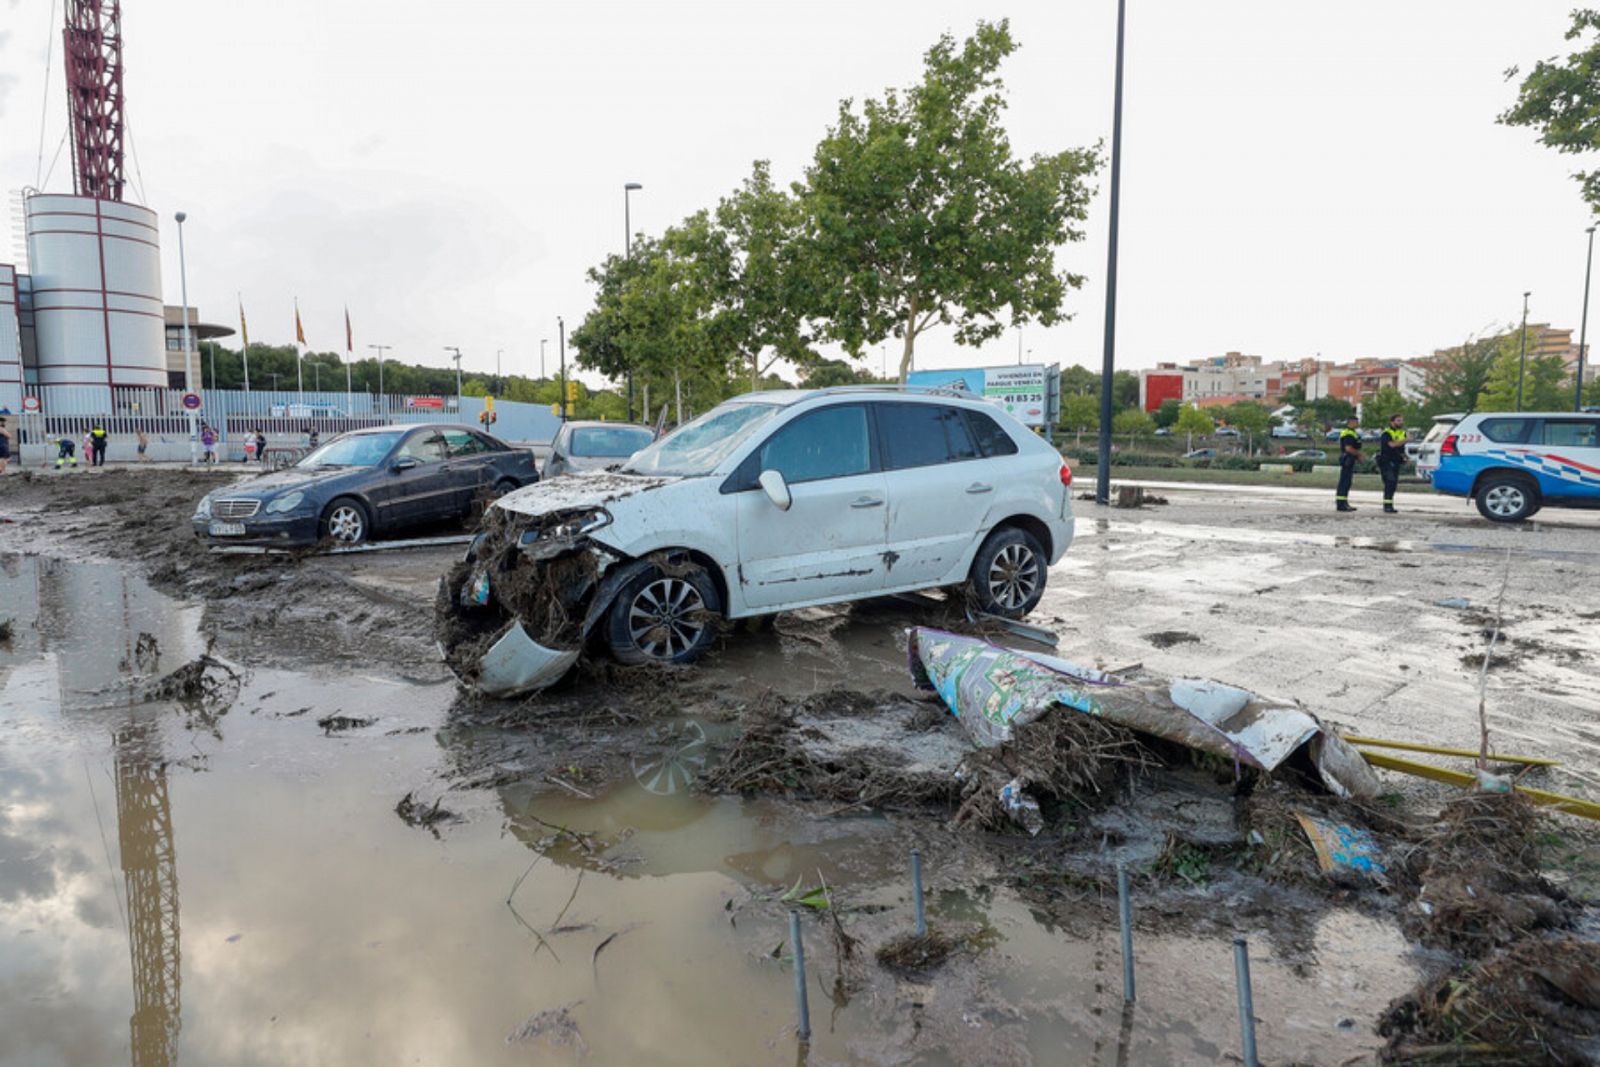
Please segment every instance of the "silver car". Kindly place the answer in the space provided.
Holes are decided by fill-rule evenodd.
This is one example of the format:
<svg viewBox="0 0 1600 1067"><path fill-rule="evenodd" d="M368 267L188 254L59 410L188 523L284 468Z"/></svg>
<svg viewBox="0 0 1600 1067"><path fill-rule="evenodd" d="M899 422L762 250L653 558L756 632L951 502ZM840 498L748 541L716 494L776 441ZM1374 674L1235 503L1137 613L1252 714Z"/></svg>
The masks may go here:
<svg viewBox="0 0 1600 1067"><path fill-rule="evenodd" d="M604 470L619 466L635 453L647 446L656 438L652 428L636 424L595 421L569 421L563 425L554 438L542 474L545 479L572 472Z"/></svg>

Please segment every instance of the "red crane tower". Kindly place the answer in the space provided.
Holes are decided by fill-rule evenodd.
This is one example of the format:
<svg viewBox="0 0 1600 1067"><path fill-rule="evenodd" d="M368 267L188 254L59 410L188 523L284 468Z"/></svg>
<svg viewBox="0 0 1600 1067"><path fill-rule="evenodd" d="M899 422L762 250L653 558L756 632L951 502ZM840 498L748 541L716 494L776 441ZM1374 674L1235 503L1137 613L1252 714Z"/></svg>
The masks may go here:
<svg viewBox="0 0 1600 1067"><path fill-rule="evenodd" d="M73 147L75 193L79 195L114 201L123 200L124 178L124 142L122 38L120 27L120 0L67 0L64 36L64 54Z"/></svg>

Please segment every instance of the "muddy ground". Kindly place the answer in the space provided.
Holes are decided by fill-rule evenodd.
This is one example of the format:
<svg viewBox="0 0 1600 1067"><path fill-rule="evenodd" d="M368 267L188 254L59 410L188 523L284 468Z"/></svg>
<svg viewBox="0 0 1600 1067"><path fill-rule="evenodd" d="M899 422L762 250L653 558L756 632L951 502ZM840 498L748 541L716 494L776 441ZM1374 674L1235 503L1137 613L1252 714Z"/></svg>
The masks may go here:
<svg viewBox="0 0 1600 1067"><path fill-rule="evenodd" d="M1078 1062L1210 1062L1237 1054L1228 939L1248 935L1256 955L1263 1062L1340 1063L1394 1049L1468 1044L1473 1024L1428 1005L1428 982L1505 982L1532 937L1592 935L1597 850L1579 819L1537 820L1504 837L1533 851L1508 929L1462 938L1426 927L1423 891L1447 787L1387 774L1382 799L1366 810L1332 804L1291 782L1238 783L1228 771L1161 750L1137 767L1114 766L1097 791L1047 804L1044 834L952 824L965 798L931 771L963 746L957 724L909 683L905 627L965 624L941 597L792 612L759 633L733 627L700 669L628 671L593 661L553 691L516 703L460 695L437 662L429 612L437 580L460 548L299 557L210 555L192 538L187 516L218 475L136 471L16 478L0 483L0 553L34 590L40 619L91 570L97 592L119 572L171 598L161 675L207 646L245 677L230 714L165 719L217 805L236 806L226 788L269 770L340 806L312 819L317 834L351 842L363 826L386 845L363 862L416 883L393 909L319 861L330 849L276 828L271 856L365 899L357 922L414 940L418 922L437 922L446 942L401 958L403 968L508 934L445 917L417 898L432 878L475 911L500 908L522 865L492 862L507 841L534 862L527 889L545 915L512 931L556 977L522 984L531 1002L484 1042L466 1034L449 1047L471 1059L577 1056L618 1063L664 1034L676 1042L660 1062L792 1059L792 1021L785 998L784 913L802 900L814 964L812 1062L1049 1063L1065 1042ZM1528 783L1586 797L1600 796L1600 638L1591 591L1600 572L1600 526L1588 515L1547 513L1525 528L1492 528L1452 501L1425 500L1404 515L1336 517L1322 498L1162 488L1171 503L1128 511L1077 504L1081 532L1032 621L1060 634L1060 653L1080 662L1202 676L1298 700L1329 721L1366 734L1471 748L1478 742L1478 665L1497 628L1485 703L1496 748L1563 760ZM731 988L696 978L672 1022L632 1017L628 998L568 989L572 961L597 975L608 955L654 974L664 955L744 974ZM1296 809L1359 822L1394 850L1397 874L1388 886L1328 882L1291 820ZM754 725L778 717L803 741L847 742L810 761L825 778L783 764L737 782L718 775ZM892 949L908 923L904 857L916 845L929 865L934 921L952 955L941 963ZM1119 860L1135 872L1141 1013L1121 1022L1112 871ZM22 619L23 639L0 664L0 693L28 694L27 655L106 657L83 633ZM321 1013L319 1030L349 1063L401 1058L422 1042L404 1022L374 1047L350 1043L349 1022ZM1519 1061L1586 1055L1544 1033L1502 1028L1492 1036ZM7 735L7 796L21 804L34 728ZM131 672L120 653L92 682L59 685L61 709ZM268 1023L213 1004L190 1029L235 1025L260 1038ZM706 1034L728 998L750 998L720 1045ZM272 930L305 922L309 902L263 907ZM394 857L430 849L462 870L451 877ZM224 1043L195 1045L196 1062L252 1062ZM885 768L847 751L903 747L914 757ZM42 1044L0 1044L0 1061L35 1062ZM684 926L669 941L629 923ZM227 882L205 866L196 880L225 895ZM637 897L642 875L668 899ZM264 803L300 805L269 785ZM190 832L220 842L223 825Z"/></svg>

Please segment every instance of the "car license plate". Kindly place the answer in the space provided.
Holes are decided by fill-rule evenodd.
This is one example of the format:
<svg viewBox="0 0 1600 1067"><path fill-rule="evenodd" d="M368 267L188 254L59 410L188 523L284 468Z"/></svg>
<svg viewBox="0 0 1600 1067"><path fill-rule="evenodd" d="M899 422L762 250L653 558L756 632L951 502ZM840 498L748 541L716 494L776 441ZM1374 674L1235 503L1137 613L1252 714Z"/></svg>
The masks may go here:
<svg viewBox="0 0 1600 1067"><path fill-rule="evenodd" d="M241 523L211 521L208 528L210 536L238 536L245 534L245 526Z"/></svg>

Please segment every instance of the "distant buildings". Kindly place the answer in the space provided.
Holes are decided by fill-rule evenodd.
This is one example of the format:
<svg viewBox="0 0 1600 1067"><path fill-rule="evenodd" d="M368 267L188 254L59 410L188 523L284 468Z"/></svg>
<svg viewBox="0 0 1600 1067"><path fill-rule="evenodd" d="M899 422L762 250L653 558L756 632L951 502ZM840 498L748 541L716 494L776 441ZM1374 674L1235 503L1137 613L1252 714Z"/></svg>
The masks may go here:
<svg viewBox="0 0 1600 1067"><path fill-rule="evenodd" d="M1184 363L1165 362L1140 372L1140 401L1143 411L1154 412L1169 398L1202 408L1226 406L1245 400L1261 402L1269 407L1279 405L1289 390L1301 385L1309 402L1329 396L1359 406L1385 388L1394 388L1411 401L1424 399L1427 372L1438 361L1455 353L1455 347L1437 350L1431 356L1412 358L1362 358L1344 364L1312 358L1267 362L1263 357L1234 352ZM1569 380L1576 370L1579 350L1571 329L1559 329L1546 324L1528 324L1528 359L1554 355L1563 358ZM1584 364L1584 381L1594 381L1598 373L1589 356Z"/></svg>

